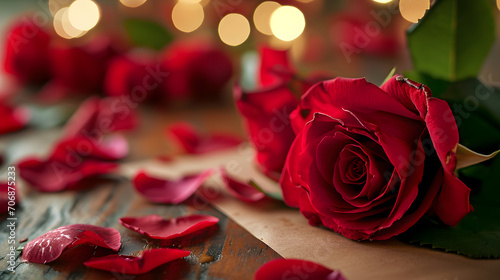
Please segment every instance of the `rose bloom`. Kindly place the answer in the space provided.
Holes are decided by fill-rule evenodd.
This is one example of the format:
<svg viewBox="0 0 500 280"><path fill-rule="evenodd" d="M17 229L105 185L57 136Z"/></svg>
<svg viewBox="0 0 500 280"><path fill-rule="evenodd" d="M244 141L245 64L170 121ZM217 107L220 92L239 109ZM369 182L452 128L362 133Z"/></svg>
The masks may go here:
<svg viewBox="0 0 500 280"><path fill-rule="evenodd" d="M298 107L292 113L290 117L294 130L297 135L289 151L280 181L285 201L288 205L299 208L312 225L323 225L349 238L357 240L383 240L403 232L413 225L426 213L434 214L448 225L456 225L472 208L469 203L469 188L454 176L458 139L458 130L450 108L446 102L432 97L427 87L396 75L380 88L362 79L338 78L316 84L303 97Z"/></svg>

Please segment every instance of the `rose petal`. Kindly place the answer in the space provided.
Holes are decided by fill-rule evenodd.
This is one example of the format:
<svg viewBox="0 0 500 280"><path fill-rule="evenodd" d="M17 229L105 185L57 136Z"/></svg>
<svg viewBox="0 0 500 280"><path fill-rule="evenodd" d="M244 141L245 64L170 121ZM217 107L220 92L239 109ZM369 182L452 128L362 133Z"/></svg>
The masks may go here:
<svg viewBox="0 0 500 280"><path fill-rule="evenodd" d="M110 98L101 99L96 97L90 97L84 102L83 102L64 127L64 134L65 138L71 138L78 135L81 135L98 140L102 138L104 134L121 130L132 130L138 123L136 115L130 106L116 99Z"/></svg>
<svg viewBox="0 0 500 280"><path fill-rule="evenodd" d="M336 280L345 280L345 278L337 271L332 270L316 263L304 260L294 259L277 259L268 262L259 268L254 277L255 280L270 280L293 279Z"/></svg>
<svg viewBox="0 0 500 280"><path fill-rule="evenodd" d="M57 144L49 159L65 162L67 161L72 162L89 158L103 160L118 160L123 158L127 155L129 150L128 143L124 137L120 135L113 135L101 141L95 141L94 139L79 135L71 138L65 139Z"/></svg>
<svg viewBox="0 0 500 280"><path fill-rule="evenodd" d="M185 122L179 122L170 126L167 130L167 136L173 137L188 154L203 154L227 149L238 146L242 141L240 138L232 135L217 133L207 135L203 135L190 124Z"/></svg>
<svg viewBox="0 0 500 280"><path fill-rule="evenodd" d="M30 113L26 108L20 107L14 108L16 107L11 107L5 104L0 103L0 119L2 120L0 123L0 134L10 133L21 129L27 125L30 117Z"/></svg>
<svg viewBox="0 0 500 280"><path fill-rule="evenodd" d="M260 65L259 82L261 86L268 86L272 85L279 84L290 79L295 73L295 71L292 67L288 58L288 51L276 50L271 48L265 47L261 47L260 52L260 60L261 64Z"/></svg>
<svg viewBox="0 0 500 280"><path fill-rule="evenodd" d="M267 196L262 192L248 184L241 182L230 177L228 173L223 169L221 169L221 176L224 184L228 190L230 194L239 199L246 202L255 202L263 200Z"/></svg>
<svg viewBox="0 0 500 280"><path fill-rule="evenodd" d="M169 180L157 178L146 174L144 171L140 171L134 178L133 183L137 191L147 199L152 202L159 203L178 204L184 201L192 195L204 182L207 178L213 174L213 170L207 170L198 174L186 176L176 180Z"/></svg>
<svg viewBox="0 0 500 280"><path fill-rule="evenodd" d="M20 177L27 181L33 187L42 192L55 192L78 187L78 183L83 179L90 178L109 173L115 170L118 166L117 164L92 160L88 160L73 162L62 162L51 159L44 161L34 158L27 158L18 163L19 173Z"/></svg>
<svg viewBox="0 0 500 280"><path fill-rule="evenodd" d="M111 255L103 257L90 259L84 263L87 267L124 274L135 275L146 273L163 264L188 256L192 252L183 250L164 248L159 248L148 250L142 252L141 256L137 257L133 256L115 255Z"/></svg>
<svg viewBox="0 0 500 280"><path fill-rule="evenodd" d="M121 245L119 232L116 229L84 224L72 224L55 229L40 236L27 243L23 251L22 256L27 262L38 263L47 263L56 260L62 253L65 249L84 244L108 248L114 251L118 251Z"/></svg>
<svg viewBox="0 0 500 280"><path fill-rule="evenodd" d="M186 216L170 219L165 219L162 217L155 214L141 217L124 217L119 220L120 224L129 229L154 239L163 239L163 240L176 238L187 235L206 228L218 223L219 219L215 217L206 215L194 215Z"/></svg>

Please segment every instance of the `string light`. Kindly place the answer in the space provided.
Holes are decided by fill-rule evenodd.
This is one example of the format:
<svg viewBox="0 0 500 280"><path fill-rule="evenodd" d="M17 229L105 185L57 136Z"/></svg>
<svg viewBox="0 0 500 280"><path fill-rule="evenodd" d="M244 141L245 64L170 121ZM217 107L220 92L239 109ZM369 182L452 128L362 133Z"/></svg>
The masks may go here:
<svg viewBox="0 0 500 280"><path fill-rule="evenodd" d="M403 18L404 18L408 21L415 23L417 23L425 14L428 9L430 9L430 0L400 0L399 5L400 12Z"/></svg>
<svg viewBox="0 0 500 280"><path fill-rule="evenodd" d="M285 41L291 41L295 39L301 35L305 28L305 18L302 12L298 8L291 6L282 6L275 10L271 17L270 25L273 34L279 39Z"/></svg>
<svg viewBox="0 0 500 280"><path fill-rule="evenodd" d="M68 13L68 9L69 8L65 7L56 12L54 16L54 19L53 23L55 32L61 37L66 39L70 39L77 38L82 36L87 32L74 28L72 25L69 20Z"/></svg>
<svg viewBox="0 0 500 280"><path fill-rule="evenodd" d="M174 7L172 13L172 20L175 27L180 31L188 33L194 31L200 27L204 19L204 11L202 6L198 3L192 3L178 2Z"/></svg>
<svg viewBox="0 0 500 280"><path fill-rule="evenodd" d="M273 35L270 24L270 19L273 12L281 6L279 3L272 1L266 1L264 2L263 2L255 9L253 17L254 24L258 31L259 31L264 34L269 35Z"/></svg>
<svg viewBox="0 0 500 280"><path fill-rule="evenodd" d="M120 0L120 1L124 6L132 8L138 7L145 3L148 0Z"/></svg>
<svg viewBox="0 0 500 280"><path fill-rule="evenodd" d="M240 14L233 13L225 16L219 23L218 32L221 39L225 44L232 46L237 46L241 44L246 41L249 36L250 32L250 24L248 20L244 16Z"/></svg>
<svg viewBox="0 0 500 280"><path fill-rule="evenodd" d="M93 28L98 22L100 18L100 13L98 5L94 2L90 0L77 0L71 4L68 9L68 15L71 25L75 28L83 31L87 31Z"/></svg>

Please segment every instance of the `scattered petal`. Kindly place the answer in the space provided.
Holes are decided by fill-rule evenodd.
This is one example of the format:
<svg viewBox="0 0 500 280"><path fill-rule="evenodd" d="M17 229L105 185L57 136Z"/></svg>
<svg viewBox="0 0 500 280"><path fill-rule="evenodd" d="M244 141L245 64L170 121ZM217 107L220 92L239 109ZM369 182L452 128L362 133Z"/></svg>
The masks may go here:
<svg viewBox="0 0 500 280"><path fill-rule="evenodd" d="M116 229L84 224L74 224L70 225L67 225L48 232L28 242L24 248L22 256L27 262L36 263L48 263L55 260L68 248L74 247L78 245L91 245L110 249L114 251L118 251L121 245L121 238L119 233Z"/></svg>
<svg viewBox="0 0 500 280"><path fill-rule="evenodd" d="M115 255L111 255L99 258L90 259L90 260L84 263L88 267L94 268L102 270L126 274L135 275L146 273L163 264L188 256L191 252L177 249L160 248L143 251L141 256L137 257L133 256Z"/></svg>
<svg viewBox="0 0 500 280"><path fill-rule="evenodd" d="M215 217L206 215L194 215L186 216L170 219L165 219L162 217L155 214L141 217L124 217L119 220L120 224L129 229L154 239L163 239L163 240L176 238L190 234L209 227L218 223L219 219Z"/></svg>
<svg viewBox="0 0 500 280"><path fill-rule="evenodd" d="M203 154L227 149L238 146L242 141L240 138L235 136L221 133L216 133L209 135L203 135L192 126L191 124L183 122L178 122L168 128L167 135L173 137L188 154Z"/></svg>
<svg viewBox="0 0 500 280"><path fill-rule="evenodd" d="M91 138L80 135L63 140L56 145L50 159L57 160L63 162L70 161L72 162L89 158L99 160L117 160L122 159L127 156L129 149L128 142L123 136L115 134L116 135L111 135L101 141L97 141Z"/></svg>
<svg viewBox="0 0 500 280"><path fill-rule="evenodd" d="M189 175L176 180L169 180L157 178L146 174L144 171L140 171L133 180L133 184L138 192L151 202L160 203L177 204L181 203L191 196L204 182L207 178L213 174L213 170L206 170L206 171L193 175Z"/></svg>
<svg viewBox="0 0 500 280"><path fill-rule="evenodd" d="M118 165L114 163L104 162L92 160L87 160L74 163L75 162L62 162L51 159L44 161L34 158L28 158L18 163L19 175L33 187L42 192L55 192L70 189L78 188L78 184L81 180L95 177L99 175L107 174L117 169Z"/></svg>
<svg viewBox="0 0 500 280"><path fill-rule="evenodd" d="M263 200L266 196L265 194L254 187L250 185L236 180L230 177L228 173L223 169L221 169L221 176L224 184L227 188L230 193L235 197L243 201L248 202L255 202Z"/></svg>
<svg viewBox="0 0 500 280"><path fill-rule="evenodd" d="M2 120L0 123L0 134L10 133L21 129L26 126L28 122L30 117L30 113L26 108L22 107L16 107L18 108L11 107L5 104L0 103L0 119Z"/></svg>
<svg viewBox="0 0 500 280"><path fill-rule="evenodd" d="M277 259L266 263L256 272L254 279L257 280L269 280L292 279L307 279L322 280L320 279L329 280L345 280L345 279L340 272L329 269L316 263L304 260L294 259Z"/></svg>

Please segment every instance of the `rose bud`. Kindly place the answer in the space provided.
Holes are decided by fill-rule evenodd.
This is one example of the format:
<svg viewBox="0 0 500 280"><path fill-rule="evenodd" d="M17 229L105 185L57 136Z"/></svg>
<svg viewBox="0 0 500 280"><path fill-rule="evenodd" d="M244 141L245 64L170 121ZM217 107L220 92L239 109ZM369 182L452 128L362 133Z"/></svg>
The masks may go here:
<svg viewBox="0 0 500 280"><path fill-rule="evenodd" d="M280 182L287 205L300 208L311 224L321 224L349 238L357 240L371 239L378 240L386 239L404 232L413 225L426 213L433 213L445 224L453 226L472 210L469 200L470 189L454 175L456 167L456 149L458 145L458 129L449 106L445 101L432 97L429 88L396 75L380 88L362 79L338 78L316 84L302 98L298 107L289 117L297 135L289 151Z"/></svg>
<svg viewBox="0 0 500 280"><path fill-rule="evenodd" d="M173 99L178 98L195 97L201 99L209 99L220 96L227 85L233 73L233 68L231 60L227 54L209 42L203 41L187 41L175 43L168 47L163 54L161 60L162 65L168 73L165 82L165 86L166 94Z"/></svg>
<svg viewBox="0 0 500 280"><path fill-rule="evenodd" d="M11 28L7 31L4 43L4 53L3 55L5 72L13 76L19 83L36 84L41 84L47 81L50 77L50 71L48 55L51 38L42 28L29 20L25 19L14 23Z"/></svg>

